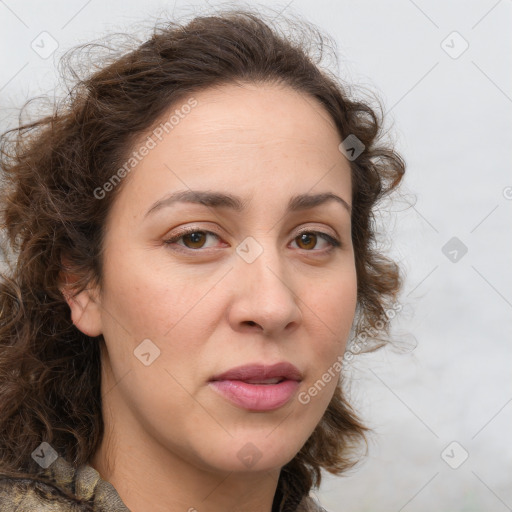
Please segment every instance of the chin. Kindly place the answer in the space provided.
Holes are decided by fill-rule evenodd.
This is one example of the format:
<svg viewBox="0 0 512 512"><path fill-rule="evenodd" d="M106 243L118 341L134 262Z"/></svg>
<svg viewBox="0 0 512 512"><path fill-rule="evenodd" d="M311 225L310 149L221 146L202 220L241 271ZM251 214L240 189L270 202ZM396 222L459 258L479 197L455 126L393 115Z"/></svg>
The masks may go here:
<svg viewBox="0 0 512 512"><path fill-rule="evenodd" d="M301 448L305 441L293 440L283 432L279 436L277 427L276 431L269 430L255 435L250 433L230 438L226 443L217 443L202 461L211 468L220 471L241 473L277 471L293 459Z"/></svg>

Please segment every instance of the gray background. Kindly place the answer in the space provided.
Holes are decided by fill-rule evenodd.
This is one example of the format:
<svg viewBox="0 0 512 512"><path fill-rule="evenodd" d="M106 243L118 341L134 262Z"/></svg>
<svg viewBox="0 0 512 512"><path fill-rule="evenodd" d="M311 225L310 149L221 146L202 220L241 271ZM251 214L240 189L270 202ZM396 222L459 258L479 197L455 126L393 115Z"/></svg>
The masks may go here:
<svg viewBox="0 0 512 512"><path fill-rule="evenodd" d="M512 420L512 374L511 370L512 300L511 254L512 180L510 169L512 146L511 0L461 1L453 2L409 0L375 1L296 0L281 2L259 2L279 12L306 17L336 40L339 67L332 61L330 67L346 81L375 90L384 102L391 134L409 166L401 195L384 208L380 220L389 232L384 244L408 273L401 300L403 307L396 324L396 337L416 346L402 353L389 349L359 357L349 370L352 400L374 432L370 439L369 454L357 469L342 477L327 476L316 496L330 512L397 511L512 511L512 444L509 437ZM209 8L205 2L111 1L26 1L0 0L1 67L0 72L0 122L2 130L16 122L17 109L28 97L52 92L57 81L56 64L64 50L114 31L133 32L162 16L183 16ZM30 46L49 51L52 43L42 32L47 31L59 46L54 53L44 59ZM453 236L459 239L443 252L442 248ZM227 4L211 1L208 5L221 7ZM468 251L462 255L462 243Z"/></svg>

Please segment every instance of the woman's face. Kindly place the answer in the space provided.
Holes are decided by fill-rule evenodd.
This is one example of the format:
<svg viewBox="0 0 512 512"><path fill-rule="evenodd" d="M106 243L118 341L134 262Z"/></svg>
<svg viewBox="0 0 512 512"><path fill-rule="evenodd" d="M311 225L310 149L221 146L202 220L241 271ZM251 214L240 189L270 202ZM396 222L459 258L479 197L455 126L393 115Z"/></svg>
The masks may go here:
<svg viewBox="0 0 512 512"><path fill-rule="evenodd" d="M355 314L357 283L351 233L351 184L349 163L338 149L341 140L326 111L316 100L279 85L227 85L194 94L191 108L175 105L163 121L179 111L169 128L145 135L132 150L144 155L127 176L107 218L103 260L103 289L88 303L81 294L83 311L71 302L74 325L91 336L103 334L107 350L102 362L105 421L113 430L117 447L131 449L139 462L146 457L177 458L204 470L247 472L280 468L295 456L321 419L336 387L339 365ZM288 362L300 372L294 376L284 367L277 367L278 384L256 384L239 381L261 381L270 374L243 372L212 383L212 379L234 368L249 365L270 366ZM207 192L221 198L202 204L190 199L192 191ZM342 200L310 201L317 194L333 194ZM185 194L186 201L165 201L178 192ZM331 238L340 241L340 246L332 245Z"/></svg>

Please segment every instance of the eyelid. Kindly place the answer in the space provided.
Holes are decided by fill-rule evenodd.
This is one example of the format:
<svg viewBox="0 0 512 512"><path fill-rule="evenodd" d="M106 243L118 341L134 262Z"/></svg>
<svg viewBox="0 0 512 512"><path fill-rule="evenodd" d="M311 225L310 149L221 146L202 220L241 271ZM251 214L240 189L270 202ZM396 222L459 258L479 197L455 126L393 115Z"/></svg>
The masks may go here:
<svg viewBox="0 0 512 512"><path fill-rule="evenodd" d="M192 227L188 228L184 228L183 230L179 231L171 237L163 240L164 244L170 245L176 242L183 237L187 235L192 233L199 232L205 233L208 235L213 235L219 239L221 239L221 235L213 231L206 229L198 227ZM201 248L197 249L191 249L183 245L179 244L178 245L188 252L203 252L208 249Z"/></svg>
<svg viewBox="0 0 512 512"><path fill-rule="evenodd" d="M321 228L309 227L304 227L306 228L301 228L296 234L294 238L298 236L303 233L312 233L324 235L333 239L334 240L339 241L339 236L335 230L333 235L327 232Z"/></svg>
<svg viewBox="0 0 512 512"><path fill-rule="evenodd" d="M329 253L333 250L342 246L342 244L337 235L335 236L329 234L324 231L316 229L312 227L304 227L297 232L293 238L292 241L303 233L310 233L315 234L327 242L331 246L326 250L303 250L308 253ZM217 232L202 228L199 226L192 226L190 227L184 228L176 233L170 238L164 239L164 244L170 245L176 242L181 238L191 233L200 232L213 235L219 239L222 237ZM181 244L177 244L178 246L183 248L182 251L191 253L198 252L203 252L209 249L200 248L196 249L191 249Z"/></svg>

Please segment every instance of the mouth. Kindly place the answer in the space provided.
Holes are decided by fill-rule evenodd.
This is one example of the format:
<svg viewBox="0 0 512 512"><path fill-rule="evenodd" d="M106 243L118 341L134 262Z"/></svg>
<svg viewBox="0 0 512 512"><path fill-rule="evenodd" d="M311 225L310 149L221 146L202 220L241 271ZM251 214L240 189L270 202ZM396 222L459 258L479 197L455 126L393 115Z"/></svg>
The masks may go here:
<svg viewBox="0 0 512 512"><path fill-rule="evenodd" d="M276 384L288 379L282 378L271 378L273 379L259 380L257 379L247 380L242 381L249 384L259 384L263 385Z"/></svg>
<svg viewBox="0 0 512 512"><path fill-rule="evenodd" d="M302 380L302 374L293 364L286 362L282 362L272 365L253 364L237 367L214 377L209 381L209 385L226 399L238 407L252 411L271 411L279 408L288 402L295 393Z"/></svg>

